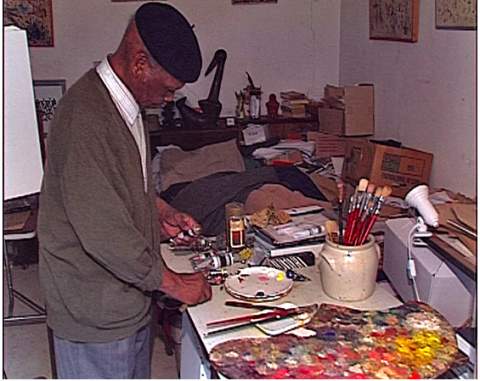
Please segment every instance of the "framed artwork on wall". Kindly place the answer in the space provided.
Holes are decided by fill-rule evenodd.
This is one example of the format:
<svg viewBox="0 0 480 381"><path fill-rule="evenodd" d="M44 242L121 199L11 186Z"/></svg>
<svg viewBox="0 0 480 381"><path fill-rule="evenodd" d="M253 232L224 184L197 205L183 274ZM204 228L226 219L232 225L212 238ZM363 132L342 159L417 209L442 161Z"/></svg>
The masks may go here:
<svg viewBox="0 0 480 381"><path fill-rule="evenodd" d="M232 4L244 4L261 3L277 3L277 0L232 0Z"/></svg>
<svg viewBox="0 0 480 381"><path fill-rule="evenodd" d="M436 0L435 7L436 29L449 29L472 30L476 29L477 1L473 0Z"/></svg>
<svg viewBox="0 0 480 381"><path fill-rule="evenodd" d="M66 86L66 81L62 79L57 80L34 80L33 83L35 102L38 117L40 120L43 130L44 138L48 133L50 124L53 119L56 108L60 99L65 92Z"/></svg>
<svg viewBox="0 0 480 381"><path fill-rule="evenodd" d="M3 19L4 25L15 25L22 29L26 30L27 34L28 44L31 47L54 47L53 19L52 12L52 0L4 0L4 9Z"/></svg>
<svg viewBox="0 0 480 381"><path fill-rule="evenodd" d="M419 0L369 0L369 31L370 39L391 40L397 41L414 42L418 41L419 5Z"/></svg>

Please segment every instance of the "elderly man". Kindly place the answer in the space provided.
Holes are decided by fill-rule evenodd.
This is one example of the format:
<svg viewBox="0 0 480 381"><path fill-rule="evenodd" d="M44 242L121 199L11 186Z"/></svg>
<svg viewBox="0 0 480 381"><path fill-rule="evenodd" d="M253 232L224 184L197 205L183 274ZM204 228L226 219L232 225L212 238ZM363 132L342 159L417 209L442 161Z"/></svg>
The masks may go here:
<svg viewBox="0 0 480 381"><path fill-rule="evenodd" d="M70 88L59 104L49 135L49 150L40 200L38 236L40 245L40 276L46 302L48 325L53 331L58 377L63 378L150 378L150 343L151 295L154 290L191 305L208 300L211 296L211 289L202 274L186 275L175 274L166 268L160 256L160 240L199 226L192 218L179 212L160 200L156 200L150 176L149 149L140 111L142 107L160 105L173 99L174 93L186 83L196 81L201 71L201 54L197 40L188 21L173 7L160 3L146 3L141 6L131 20L116 52L104 59L96 68L89 71Z"/></svg>

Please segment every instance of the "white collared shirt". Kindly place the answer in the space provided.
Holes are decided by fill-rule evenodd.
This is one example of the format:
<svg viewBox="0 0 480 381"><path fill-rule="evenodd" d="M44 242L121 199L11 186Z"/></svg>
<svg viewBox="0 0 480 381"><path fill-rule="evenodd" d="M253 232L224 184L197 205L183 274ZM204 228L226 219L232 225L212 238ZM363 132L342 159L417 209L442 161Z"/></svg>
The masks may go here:
<svg viewBox="0 0 480 381"><path fill-rule="evenodd" d="M102 80L107 88L113 101L121 116L135 140L140 156L142 170L144 182L144 189L147 193L147 179L146 156L146 146L143 123L139 106L131 93L112 69L110 65L107 56L97 65L96 70Z"/></svg>

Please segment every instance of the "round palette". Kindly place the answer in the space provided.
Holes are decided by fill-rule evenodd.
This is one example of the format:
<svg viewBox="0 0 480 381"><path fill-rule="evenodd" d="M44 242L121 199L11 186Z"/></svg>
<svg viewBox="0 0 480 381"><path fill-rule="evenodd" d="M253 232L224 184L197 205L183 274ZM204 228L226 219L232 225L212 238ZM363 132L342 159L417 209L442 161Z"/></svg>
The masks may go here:
<svg viewBox="0 0 480 381"><path fill-rule="evenodd" d="M228 277L225 282L225 287L228 293L237 298L253 301L267 301L277 299L287 294L293 286L293 281L286 276L285 272L274 268L260 266L242 269L238 274Z"/></svg>

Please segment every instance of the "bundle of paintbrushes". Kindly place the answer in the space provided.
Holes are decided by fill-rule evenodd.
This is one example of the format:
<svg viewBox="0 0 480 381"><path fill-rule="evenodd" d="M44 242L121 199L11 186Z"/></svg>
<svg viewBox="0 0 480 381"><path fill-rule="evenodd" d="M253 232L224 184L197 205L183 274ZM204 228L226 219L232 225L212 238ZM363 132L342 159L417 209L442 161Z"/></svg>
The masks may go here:
<svg viewBox="0 0 480 381"><path fill-rule="evenodd" d="M349 202L345 230L341 244L351 246L356 246L364 244L368 237L380 213L381 209L386 197L390 195L392 191L391 187L387 186L376 186L372 183L369 184L368 179L361 179L353 194L351 196Z"/></svg>

